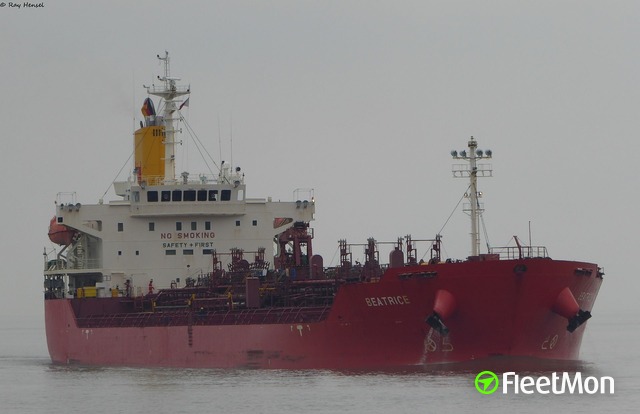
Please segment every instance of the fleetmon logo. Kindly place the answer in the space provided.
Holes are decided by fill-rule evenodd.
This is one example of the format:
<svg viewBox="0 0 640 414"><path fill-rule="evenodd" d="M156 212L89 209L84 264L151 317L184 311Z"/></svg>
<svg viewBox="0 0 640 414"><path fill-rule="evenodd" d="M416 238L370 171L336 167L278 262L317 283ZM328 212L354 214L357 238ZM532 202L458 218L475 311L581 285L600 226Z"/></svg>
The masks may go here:
<svg viewBox="0 0 640 414"><path fill-rule="evenodd" d="M494 372L490 371L481 371L476 377L474 383L476 388L479 393L486 394L492 394L497 390L499 385L499 381L498 377Z"/></svg>

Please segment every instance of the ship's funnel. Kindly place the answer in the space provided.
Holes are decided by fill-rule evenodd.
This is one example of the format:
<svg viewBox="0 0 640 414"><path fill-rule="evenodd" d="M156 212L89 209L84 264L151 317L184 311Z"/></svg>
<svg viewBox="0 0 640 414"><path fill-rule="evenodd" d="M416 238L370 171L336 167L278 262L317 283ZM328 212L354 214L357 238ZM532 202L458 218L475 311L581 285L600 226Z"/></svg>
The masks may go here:
<svg viewBox="0 0 640 414"><path fill-rule="evenodd" d="M139 184L145 183L148 185L157 185L161 183L165 175L165 151L164 144L165 130L164 126L147 126L136 131L134 136L135 156L135 164L137 179Z"/></svg>
<svg viewBox="0 0 640 414"><path fill-rule="evenodd" d="M569 322L567 329L569 332L573 332L581 325L588 320L591 316L590 312L580 309L578 304L574 296L568 287L565 287L559 294L553 306L552 311L557 314L566 318Z"/></svg>
<svg viewBox="0 0 640 414"><path fill-rule="evenodd" d="M432 314L426 319L426 323L438 331L441 335L446 335L450 332L448 328L445 324L444 321L448 319L455 311L457 307L455 297L447 290L440 289L436 292Z"/></svg>

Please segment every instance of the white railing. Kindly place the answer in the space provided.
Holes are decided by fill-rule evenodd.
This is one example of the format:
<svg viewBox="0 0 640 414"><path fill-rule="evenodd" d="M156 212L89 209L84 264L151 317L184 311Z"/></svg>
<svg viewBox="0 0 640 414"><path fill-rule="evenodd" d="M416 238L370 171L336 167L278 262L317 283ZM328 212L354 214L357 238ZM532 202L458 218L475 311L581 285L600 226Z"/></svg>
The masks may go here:
<svg viewBox="0 0 640 414"><path fill-rule="evenodd" d="M501 259L511 259L534 258L547 258L548 256L546 247L542 246L511 246L507 247L494 247L490 249L490 254L499 254Z"/></svg>

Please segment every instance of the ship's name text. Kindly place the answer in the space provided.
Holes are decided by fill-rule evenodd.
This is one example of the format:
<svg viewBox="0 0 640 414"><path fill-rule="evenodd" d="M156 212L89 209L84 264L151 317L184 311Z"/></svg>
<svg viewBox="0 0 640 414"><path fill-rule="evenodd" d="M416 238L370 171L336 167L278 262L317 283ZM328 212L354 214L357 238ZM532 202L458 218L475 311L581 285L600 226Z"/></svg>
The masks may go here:
<svg viewBox="0 0 640 414"><path fill-rule="evenodd" d="M173 233L169 232L164 233L160 233L160 239L176 239L180 240L185 239L213 239L215 236L214 232L208 232L177 232Z"/></svg>
<svg viewBox="0 0 640 414"><path fill-rule="evenodd" d="M369 297L365 298L365 303L366 301L367 306L372 307L384 306L395 305L403 305L410 304L410 299L406 296L387 296L385 297Z"/></svg>

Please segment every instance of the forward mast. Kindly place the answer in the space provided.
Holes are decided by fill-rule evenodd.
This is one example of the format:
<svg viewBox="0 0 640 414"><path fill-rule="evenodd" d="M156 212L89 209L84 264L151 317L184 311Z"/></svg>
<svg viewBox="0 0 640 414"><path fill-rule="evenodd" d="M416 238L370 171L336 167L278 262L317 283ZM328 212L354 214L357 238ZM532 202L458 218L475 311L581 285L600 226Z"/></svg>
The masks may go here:
<svg viewBox="0 0 640 414"><path fill-rule="evenodd" d="M467 164L454 164L452 171L455 178L469 178L470 182L468 192L464 195L469 198L470 204L469 209L464 209L469 213L471 220L471 256L479 256L480 250L479 219L483 209L478 200L483 194L477 190L477 177L492 177L492 171L491 164L477 164L478 160L492 158L492 151L477 149L477 142L472 135L468 143L469 152L462 150L459 154L456 150L450 151L453 159L467 161Z"/></svg>

